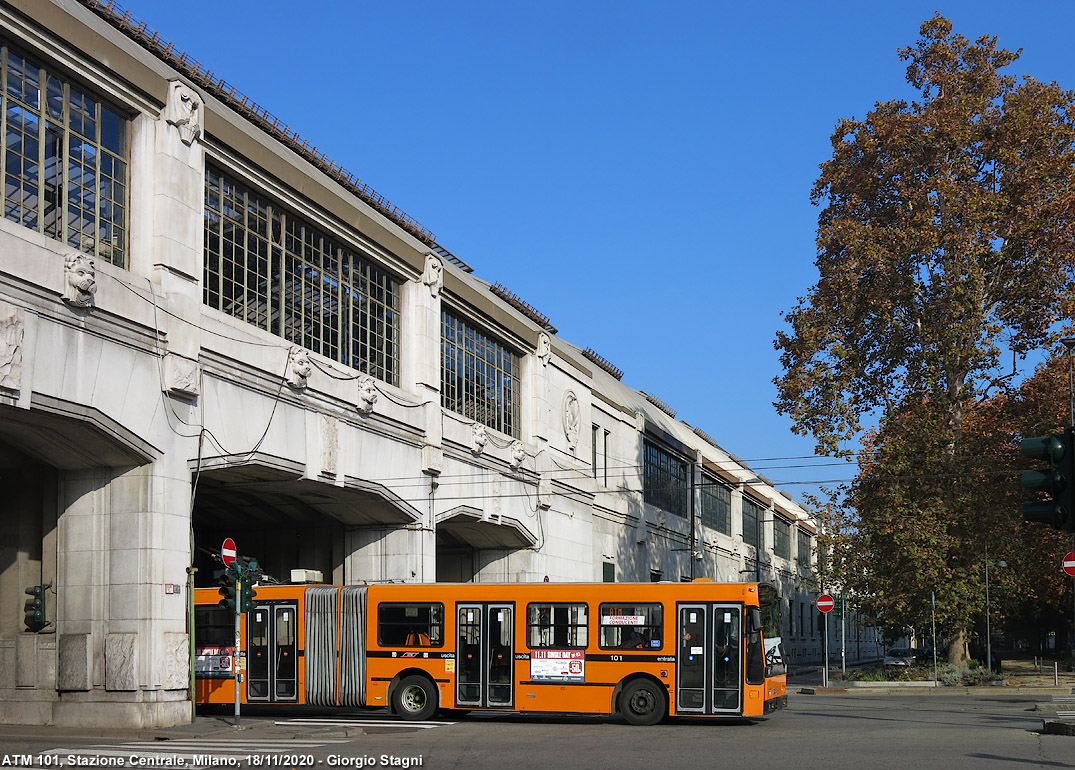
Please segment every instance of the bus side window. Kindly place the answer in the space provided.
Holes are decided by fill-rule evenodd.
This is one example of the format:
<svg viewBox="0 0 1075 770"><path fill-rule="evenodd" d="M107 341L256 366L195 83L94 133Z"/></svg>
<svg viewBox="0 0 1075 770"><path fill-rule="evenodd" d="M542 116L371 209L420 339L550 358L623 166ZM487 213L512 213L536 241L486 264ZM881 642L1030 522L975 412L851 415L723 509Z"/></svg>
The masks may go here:
<svg viewBox="0 0 1075 770"><path fill-rule="evenodd" d="M442 647L443 605L439 603L401 604L392 604L384 603L378 606L378 643L385 647L413 646L432 647Z"/></svg>
<svg viewBox="0 0 1075 770"><path fill-rule="evenodd" d="M662 645L663 605L659 603L602 603L599 610L599 646L603 649L659 649Z"/></svg>
<svg viewBox="0 0 1075 770"><path fill-rule="evenodd" d="M530 648L557 648L582 649L587 646L587 605L583 603L577 604L535 604L527 606L527 620L528 626L527 637Z"/></svg>

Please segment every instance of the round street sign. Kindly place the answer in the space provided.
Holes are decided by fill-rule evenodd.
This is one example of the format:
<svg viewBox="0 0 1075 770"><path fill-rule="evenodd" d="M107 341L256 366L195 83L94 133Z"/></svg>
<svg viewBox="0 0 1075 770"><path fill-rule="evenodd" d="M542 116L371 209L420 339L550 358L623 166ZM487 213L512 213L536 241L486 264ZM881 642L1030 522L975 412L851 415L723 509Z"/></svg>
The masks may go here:
<svg viewBox="0 0 1075 770"><path fill-rule="evenodd" d="M230 567L235 560L237 554L235 542L232 538L225 538L221 547L221 557L225 567Z"/></svg>
<svg viewBox="0 0 1075 770"><path fill-rule="evenodd" d="M827 594L822 594L817 598L816 605L818 610L823 613L827 613L833 610L835 602L832 596Z"/></svg>
<svg viewBox="0 0 1075 770"><path fill-rule="evenodd" d="M1075 551L1067 553L1062 562L1062 568L1067 575L1075 577Z"/></svg>

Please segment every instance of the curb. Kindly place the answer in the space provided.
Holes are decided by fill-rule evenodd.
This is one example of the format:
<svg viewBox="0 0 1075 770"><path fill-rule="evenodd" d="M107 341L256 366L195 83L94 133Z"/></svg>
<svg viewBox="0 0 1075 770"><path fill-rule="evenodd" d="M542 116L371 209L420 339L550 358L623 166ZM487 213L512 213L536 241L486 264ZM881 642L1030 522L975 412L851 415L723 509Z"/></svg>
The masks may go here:
<svg viewBox="0 0 1075 770"><path fill-rule="evenodd" d="M1075 736L1075 722L1060 720L1043 720L1043 725L1042 732L1046 734Z"/></svg>
<svg viewBox="0 0 1075 770"><path fill-rule="evenodd" d="M1027 695L1050 694L1069 694L1073 691L1071 687L1010 686L957 687L943 686L901 686L890 683L880 683L875 686L801 687L796 690L797 694L808 695L978 695Z"/></svg>
<svg viewBox="0 0 1075 770"><path fill-rule="evenodd" d="M360 728L346 728L346 729L321 732L312 732L298 733L294 735L294 739L304 740L325 739L352 738L366 735L365 729Z"/></svg>

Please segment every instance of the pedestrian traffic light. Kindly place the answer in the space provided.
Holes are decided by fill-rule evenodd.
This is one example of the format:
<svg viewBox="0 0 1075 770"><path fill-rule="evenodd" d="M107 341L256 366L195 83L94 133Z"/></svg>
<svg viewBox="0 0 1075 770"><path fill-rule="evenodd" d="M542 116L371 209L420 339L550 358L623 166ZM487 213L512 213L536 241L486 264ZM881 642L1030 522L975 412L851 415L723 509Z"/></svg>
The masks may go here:
<svg viewBox="0 0 1075 770"><path fill-rule="evenodd" d="M1020 452L1024 457L1047 461L1050 468L1046 471L1027 470L1022 473L1021 482L1023 488L1029 491L1045 493L1050 499L1024 502L1023 507L1024 521L1046 523L1056 529L1075 531L1075 429L1068 428L1062 434L1023 439Z"/></svg>
<svg viewBox="0 0 1075 770"><path fill-rule="evenodd" d="M254 601L256 598L256 592L253 586L253 578L248 574L243 580L241 584L240 597L240 611L244 613L251 612L254 608Z"/></svg>
<svg viewBox="0 0 1075 770"><path fill-rule="evenodd" d="M236 584L237 576L231 568L227 568L221 575L219 579L220 587L218 592L223 597L218 604L231 614L235 614L236 610Z"/></svg>
<svg viewBox="0 0 1075 770"><path fill-rule="evenodd" d="M24 592L32 597L25 602L24 619L25 625L28 630L33 632L40 631L48 625L46 606L46 589L51 586L46 584L28 587Z"/></svg>

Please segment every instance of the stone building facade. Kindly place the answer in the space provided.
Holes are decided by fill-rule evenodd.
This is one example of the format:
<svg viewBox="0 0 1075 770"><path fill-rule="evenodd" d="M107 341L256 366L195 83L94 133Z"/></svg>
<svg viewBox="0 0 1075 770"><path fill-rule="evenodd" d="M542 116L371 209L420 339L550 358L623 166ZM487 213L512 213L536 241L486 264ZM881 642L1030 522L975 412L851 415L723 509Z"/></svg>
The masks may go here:
<svg viewBox="0 0 1075 770"><path fill-rule="evenodd" d="M486 282L418 225L257 106L111 4L89 0L1 1L4 214L0 221L0 494L6 502L0 521L0 723L161 726L190 720L188 603L191 585L213 585L219 545L226 536L281 580L296 568L320 570L329 582L432 581L772 580L787 597L786 646L791 656L816 657L821 632L806 632L815 529L808 513L656 398L626 387L613 364L557 336L547 319L508 289ZM47 625L31 632L24 621L25 588L45 584Z"/></svg>

